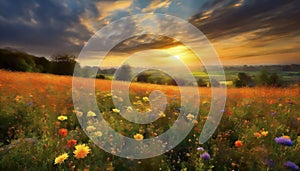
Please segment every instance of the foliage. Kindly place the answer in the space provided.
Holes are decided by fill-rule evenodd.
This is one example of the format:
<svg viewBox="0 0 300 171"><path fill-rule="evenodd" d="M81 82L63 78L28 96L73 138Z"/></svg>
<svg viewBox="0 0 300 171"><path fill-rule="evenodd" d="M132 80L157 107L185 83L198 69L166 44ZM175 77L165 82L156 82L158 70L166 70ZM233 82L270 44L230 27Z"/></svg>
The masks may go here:
<svg viewBox="0 0 300 171"><path fill-rule="evenodd" d="M265 70L261 70L257 77L256 82L257 85L262 86L270 86L279 87L283 86L281 78L279 77L277 73L274 73L276 72L270 74L267 70L263 69Z"/></svg>
<svg viewBox="0 0 300 171"><path fill-rule="evenodd" d="M203 145L198 144L198 138L206 119L210 106L210 88L200 88L201 98L199 117L193 120L195 126L187 137L176 147L163 155L143 160L130 160L114 156L102 150L90 141L79 124L80 112L84 115L88 112L80 109L74 110L72 104L71 77L31 73L15 73L0 70L0 110L1 136L11 140L0 146L0 170L122 170L286 170L287 164L295 168L294 164L300 165L299 153L300 149L300 123L299 112L300 108L299 93L299 88L277 88L271 87L228 89L227 101L222 120L213 136ZM175 86L163 86L132 83L130 98L135 108L146 112L150 107L150 103L144 100L154 88L161 90L166 94L169 101L164 115L152 124L148 125L139 125L126 121L119 115L112 102L112 98L121 99L113 96L109 92L111 80L96 80L96 94L98 105L105 119L111 127L125 136L132 137L138 133L145 138L151 138L161 134L171 126L177 118L180 105L178 98L180 94ZM75 144L85 144L91 151L81 158L74 157ZM275 142L275 137L283 137L293 142L291 147ZM69 156L62 164L54 164L54 159L67 152ZM101 136L107 136L104 129Z"/></svg>
<svg viewBox="0 0 300 171"><path fill-rule="evenodd" d="M247 87L252 87L253 85L253 81L251 77L252 76L250 76L247 74L243 72L239 72L241 73L238 73L238 77L234 82L235 86L238 87L245 87L249 86Z"/></svg>

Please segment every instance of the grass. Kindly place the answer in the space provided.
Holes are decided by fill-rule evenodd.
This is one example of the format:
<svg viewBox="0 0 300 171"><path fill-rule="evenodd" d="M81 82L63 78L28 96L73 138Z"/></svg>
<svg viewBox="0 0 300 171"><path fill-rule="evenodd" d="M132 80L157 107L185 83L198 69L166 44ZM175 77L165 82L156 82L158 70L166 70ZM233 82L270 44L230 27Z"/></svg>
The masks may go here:
<svg viewBox="0 0 300 171"><path fill-rule="evenodd" d="M300 149L300 101L299 97L300 87L288 88L228 88L227 93L227 101L222 120L214 135L203 145L198 145L198 138L210 107L210 88L199 88L201 99L199 117L193 121L195 125L189 135L176 147L163 155L148 159L140 160L131 160L118 157L101 150L86 136L76 117L76 113L88 114L82 109L74 110L72 102L72 77L33 73L11 72L0 70L0 117L1 129L0 170L111 170L282 170L289 169L283 164L288 160L300 165L299 153ZM112 109L115 108L112 102L112 97L109 92L111 84L111 80L98 80L95 82L98 107L103 113L103 117L115 130L124 135L132 138L137 134L141 134L145 138L152 138L163 133L170 128L177 117L179 105L178 97L179 93L177 87L148 84L132 83L130 97L136 109L146 112L150 107L149 102L142 99L154 90L161 90L166 94L170 102L163 116L152 124L140 125L128 122ZM76 140L76 144L86 144L91 150L84 158L78 159L74 156L75 144L70 145L69 140ZM274 139L283 135L289 136L293 143L292 147L278 144ZM54 164L55 157L67 152L69 156L62 164ZM103 129L101 133L95 131L95 136L108 136ZM205 152L209 153L211 159L207 160L202 155ZM58 116L67 116L66 120L62 121L58 120ZM60 131L62 128L68 131L64 134ZM202 146L204 150L198 148Z"/></svg>

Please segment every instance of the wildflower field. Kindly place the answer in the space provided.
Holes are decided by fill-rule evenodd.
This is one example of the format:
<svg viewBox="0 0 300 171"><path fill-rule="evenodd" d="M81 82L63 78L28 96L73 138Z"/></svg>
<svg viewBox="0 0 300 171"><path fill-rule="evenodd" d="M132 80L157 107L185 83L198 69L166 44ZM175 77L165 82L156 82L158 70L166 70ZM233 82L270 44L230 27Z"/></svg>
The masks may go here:
<svg viewBox="0 0 300 171"><path fill-rule="evenodd" d="M0 170L148 170L255 170L299 170L300 160L300 87L282 88L259 87L253 88L228 88L226 105L221 122L213 136L205 144L198 144L198 139L210 107L210 88L199 88L201 99L199 115L196 119L193 114L186 114L186 120L194 123L194 127L187 137L176 147L162 155L148 159L135 160L118 157L104 151L92 142L88 136L84 133L83 129L96 137L110 136L92 125L87 124L86 129L80 126L78 119L84 116L92 118L98 115L93 111L83 111L79 109L74 109L72 101L72 76L57 76L48 74L13 72L4 71L0 70L0 146ZM170 128L176 119L180 108L178 87L172 86L167 86L135 83L131 83L130 98L135 109L139 111L151 111L148 97L151 90L162 90L170 99L165 111L159 111L160 118L151 124L139 125L128 122L119 115L120 109L115 108L112 101L113 97L122 102L119 97L112 96L110 92L111 80L95 80L97 101L104 118L114 130L125 136L140 140L158 136ZM132 110L124 106L128 111Z"/></svg>

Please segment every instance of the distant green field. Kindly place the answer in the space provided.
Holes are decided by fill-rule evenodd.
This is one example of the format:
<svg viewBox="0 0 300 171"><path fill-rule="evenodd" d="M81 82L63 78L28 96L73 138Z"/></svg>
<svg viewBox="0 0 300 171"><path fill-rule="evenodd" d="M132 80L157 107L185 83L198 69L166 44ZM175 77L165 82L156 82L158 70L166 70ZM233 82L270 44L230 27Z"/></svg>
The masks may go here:
<svg viewBox="0 0 300 171"><path fill-rule="evenodd" d="M259 75L260 71L252 71L232 70L225 70L225 72L226 80L224 80L219 83L224 84L225 84L229 86L233 85L233 81L238 78L237 77L238 73L243 72L247 73L249 75L254 77ZM282 72L277 72L278 76L280 77L282 81L291 83L295 82L295 83L300 81L300 72L286 71L280 71ZM200 78L204 80L203 81L208 83L209 81L210 83L209 78L207 73L203 71L194 71L192 73L196 80ZM156 72L157 71L147 71L147 74L152 75L149 77L153 80L158 79L166 79L170 78L168 75ZM106 78L111 80L113 79L113 75L111 74L103 74ZM215 74L211 74L210 76L214 77L215 76L217 77L221 75Z"/></svg>

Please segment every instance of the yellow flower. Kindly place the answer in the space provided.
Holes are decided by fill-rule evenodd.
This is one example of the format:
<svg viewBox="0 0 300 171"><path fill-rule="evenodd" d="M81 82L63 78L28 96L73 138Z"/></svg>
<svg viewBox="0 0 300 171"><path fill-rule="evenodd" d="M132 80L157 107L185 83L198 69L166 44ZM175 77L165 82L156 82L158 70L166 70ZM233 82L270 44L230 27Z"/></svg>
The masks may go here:
<svg viewBox="0 0 300 171"><path fill-rule="evenodd" d="M97 129L93 126L87 126L86 131L91 132L96 130Z"/></svg>
<svg viewBox="0 0 300 171"><path fill-rule="evenodd" d="M138 133L134 135L134 139L139 140L143 140L144 136L141 134Z"/></svg>
<svg viewBox="0 0 300 171"><path fill-rule="evenodd" d="M283 138L291 140L290 136L282 136Z"/></svg>
<svg viewBox="0 0 300 171"><path fill-rule="evenodd" d="M90 151L90 148L84 144L80 144L75 146L75 151L72 153L74 153L74 157L77 159L83 158L82 159L86 157L88 153L89 155Z"/></svg>
<svg viewBox="0 0 300 171"><path fill-rule="evenodd" d="M55 158L54 162L55 166L57 164L61 164L69 157L68 153L63 153L63 154Z"/></svg>
<svg viewBox="0 0 300 171"><path fill-rule="evenodd" d="M133 110L131 106L128 106L127 108L127 112L132 112Z"/></svg>
<svg viewBox="0 0 300 171"><path fill-rule="evenodd" d="M61 121L64 121L68 119L68 117L66 116L60 115L62 116L58 116L57 119Z"/></svg>
<svg viewBox="0 0 300 171"><path fill-rule="evenodd" d="M91 111L90 111L87 112L87 117L93 117L97 115L93 112Z"/></svg>
<svg viewBox="0 0 300 171"><path fill-rule="evenodd" d="M143 101L146 102L150 101L149 100L149 98L147 97L143 97Z"/></svg>
<svg viewBox="0 0 300 171"><path fill-rule="evenodd" d="M120 111L121 110L114 108L116 109L112 109L113 112L115 113L119 113Z"/></svg>
<svg viewBox="0 0 300 171"><path fill-rule="evenodd" d="M160 118L162 118L166 117L166 114L164 112L160 112L159 115Z"/></svg>
<svg viewBox="0 0 300 171"><path fill-rule="evenodd" d="M284 106L280 103L278 106L279 107L280 107Z"/></svg>
<svg viewBox="0 0 300 171"><path fill-rule="evenodd" d="M268 135L268 131L261 131L261 135L265 137Z"/></svg>
<svg viewBox="0 0 300 171"><path fill-rule="evenodd" d="M102 135L102 132L100 131L96 131L98 132L94 132L94 136L99 137L103 136Z"/></svg>
<svg viewBox="0 0 300 171"><path fill-rule="evenodd" d="M185 117L187 117L187 119L191 121L194 120L195 116L191 114L189 114Z"/></svg>

